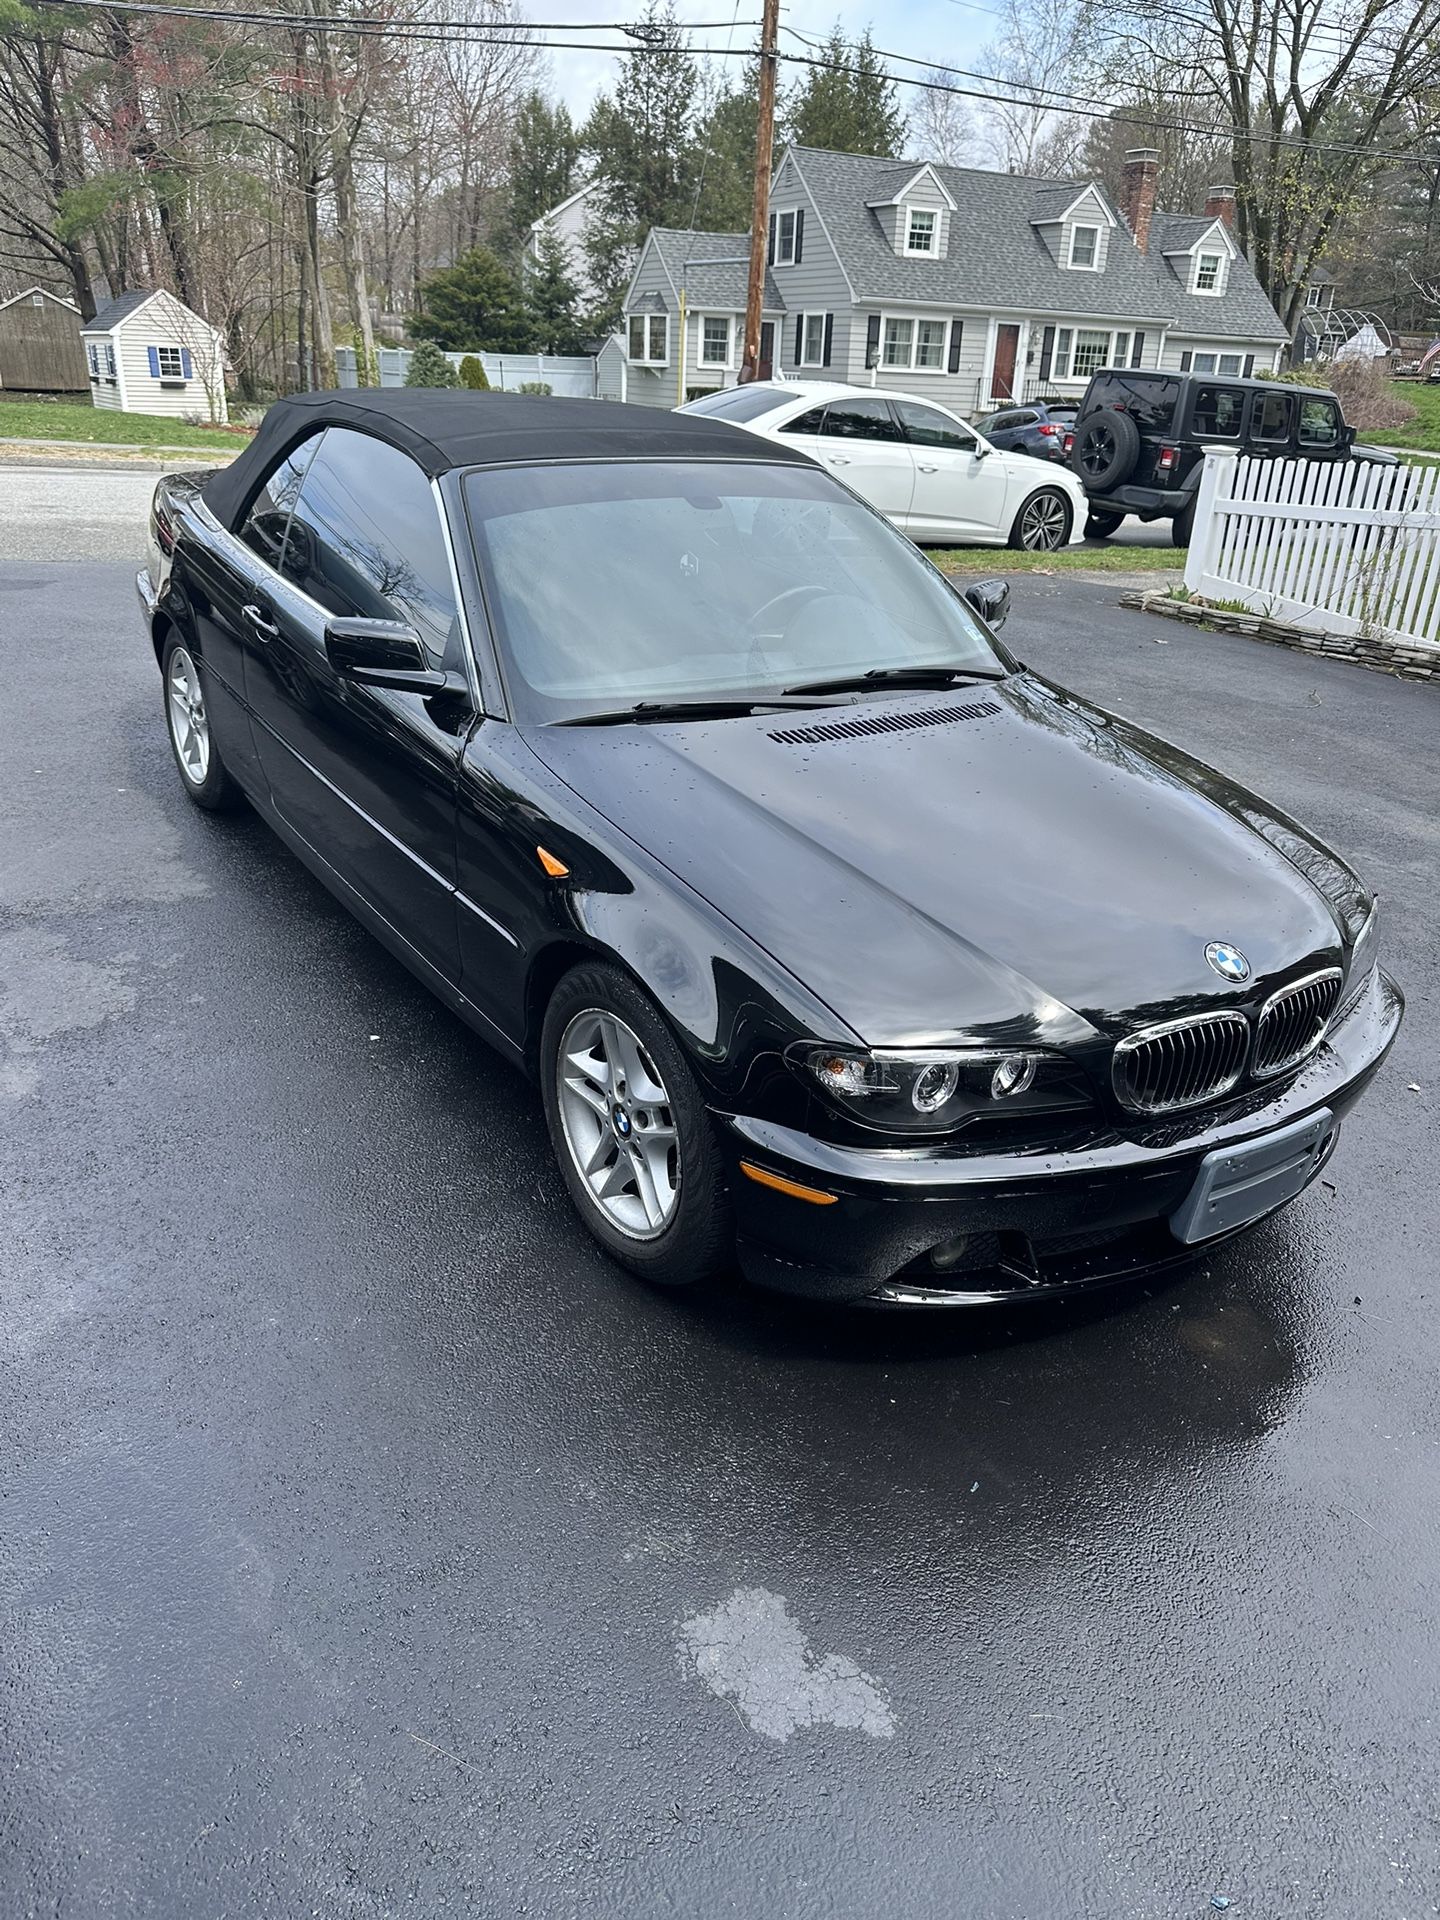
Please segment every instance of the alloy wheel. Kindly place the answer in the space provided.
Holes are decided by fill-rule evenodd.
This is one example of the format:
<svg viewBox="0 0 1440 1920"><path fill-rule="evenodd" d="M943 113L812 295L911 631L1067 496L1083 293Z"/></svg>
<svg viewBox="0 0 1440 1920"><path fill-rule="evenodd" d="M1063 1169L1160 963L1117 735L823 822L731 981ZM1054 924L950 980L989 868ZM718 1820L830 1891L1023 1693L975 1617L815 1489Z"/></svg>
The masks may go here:
<svg viewBox="0 0 1440 1920"><path fill-rule="evenodd" d="M1020 532L1022 546L1029 551L1053 551L1061 545L1067 532L1065 505L1057 495L1047 494L1038 497L1027 504L1022 514Z"/></svg>
<svg viewBox="0 0 1440 1920"><path fill-rule="evenodd" d="M634 1240L654 1240L668 1227L678 1205L681 1172L678 1131L669 1095L651 1056L633 1030L614 1013L590 1008L572 1017L560 1041L556 1083L557 1103L565 1142L574 1166L595 1204L613 1227Z"/></svg>
<svg viewBox="0 0 1440 1920"><path fill-rule="evenodd" d="M175 646L169 655L167 689L167 715L177 759L188 783L197 789L204 785L210 762L210 734L202 689L195 663L185 646Z"/></svg>

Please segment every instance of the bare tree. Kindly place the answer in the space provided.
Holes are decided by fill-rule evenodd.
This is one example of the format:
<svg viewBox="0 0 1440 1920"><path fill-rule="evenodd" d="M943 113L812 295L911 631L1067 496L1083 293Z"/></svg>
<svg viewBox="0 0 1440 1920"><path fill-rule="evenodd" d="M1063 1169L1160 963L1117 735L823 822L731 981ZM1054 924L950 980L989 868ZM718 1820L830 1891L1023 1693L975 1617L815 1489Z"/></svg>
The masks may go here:
<svg viewBox="0 0 1440 1920"><path fill-rule="evenodd" d="M1005 0L999 30L980 55L981 68L993 81L996 96L984 106L985 147L992 163L1012 173L1063 178L1078 171L1086 122L1065 110L1066 102L1085 93L1092 67L1094 40L1089 30L1084 0Z"/></svg>
<svg viewBox="0 0 1440 1920"><path fill-rule="evenodd" d="M918 160L931 160L945 165L962 166L975 164L981 148L981 139L970 104L953 88L950 77L938 68L922 76L931 85L917 92L909 108L908 143L912 156Z"/></svg>

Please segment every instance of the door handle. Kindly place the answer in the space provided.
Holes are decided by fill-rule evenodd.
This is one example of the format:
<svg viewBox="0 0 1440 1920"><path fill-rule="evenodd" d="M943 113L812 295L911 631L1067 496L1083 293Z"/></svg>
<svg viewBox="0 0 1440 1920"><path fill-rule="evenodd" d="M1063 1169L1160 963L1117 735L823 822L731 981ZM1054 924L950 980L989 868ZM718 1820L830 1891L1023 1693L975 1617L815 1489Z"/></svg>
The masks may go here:
<svg viewBox="0 0 1440 1920"><path fill-rule="evenodd" d="M831 464L851 464L849 457L838 455L827 456Z"/></svg>
<svg viewBox="0 0 1440 1920"><path fill-rule="evenodd" d="M920 464L917 470L923 473L930 474L938 472L938 467L934 465L930 465Z"/></svg>
<svg viewBox="0 0 1440 1920"><path fill-rule="evenodd" d="M278 625L269 619L262 608L254 604L246 604L241 611L246 621L263 642L267 642L280 636Z"/></svg>

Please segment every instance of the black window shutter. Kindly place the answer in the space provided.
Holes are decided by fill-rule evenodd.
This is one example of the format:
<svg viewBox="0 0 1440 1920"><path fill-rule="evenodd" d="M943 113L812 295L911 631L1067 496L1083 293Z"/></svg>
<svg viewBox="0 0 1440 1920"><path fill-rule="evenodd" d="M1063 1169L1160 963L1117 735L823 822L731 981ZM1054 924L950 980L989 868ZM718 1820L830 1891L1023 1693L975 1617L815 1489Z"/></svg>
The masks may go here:
<svg viewBox="0 0 1440 1920"><path fill-rule="evenodd" d="M947 370L952 375L959 372L963 337L963 320L958 317L953 317L950 324Z"/></svg>
<svg viewBox="0 0 1440 1920"><path fill-rule="evenodd" d="M1180 356L1180 371L1185 372L1189 371L1191 367L1192 355L1190 351L1183 351Z"/></svg>
<svg viewBox="0 0 1440 1920"><path fill-rule="evenodd" d="M833 331L833 313L825 314L823 349L823 365L827 367L831 366Z"/></svg>
<svg viewBox="0 0 1440 1920"><path fill-rule="evenodd" d="M804 323L804 315L797 315L795 325L795 332L794 359L797 366L802 363Z"/></svg>
<svg viewBox="0 0 1440 1920"><path fill-rule="evenodd" d="M869 316L867 326L867 351L866 355L867 367L878 362L881 328L881 319L878 313Z"/></svg>
<svg viewBox="0 0 1440 1920"><path fill-rule="evenodd" d="M775 257L776 226L777 216L772 211L769 218L769 231L767 263L773 265Z"/></svg>
<svg viewBox="0 0 1440 1920"><path fill-rule="evenodd" d="M1142 364L1142 359L1145 335L1142 331L1133 334L1130 364L1131 368L1139 368Z"/></svg>
<svg viewBox="0 0 1440 1920"><path fill-rule="evenodd" d="M804 208L799 208L795 214L793 264L800 264L802 260L804 228Z"/></svg>
<svg viewBox="0 0 1440 1920"><path fill-rule="evenodd" d="M1043 386L1051 378L1056 328L1052 325L1045 327L1043 331L1039 370L1039 380Z"/></svg>
<svg viewBox="0 0 1440 1920"><path fill-rule="evenodd" d="M1253 376L1255 363L1255 355L1252 353L1245 356L1242 372L1242 377L1249 378Z"/></svg>

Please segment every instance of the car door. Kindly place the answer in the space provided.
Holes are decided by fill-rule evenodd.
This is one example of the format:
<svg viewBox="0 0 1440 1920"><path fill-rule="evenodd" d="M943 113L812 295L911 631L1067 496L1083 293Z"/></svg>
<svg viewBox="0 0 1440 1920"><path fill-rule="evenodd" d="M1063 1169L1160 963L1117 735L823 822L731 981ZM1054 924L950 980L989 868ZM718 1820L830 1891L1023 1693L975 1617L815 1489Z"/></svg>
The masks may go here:
<svg viewBox="0 0 1440 1920"><path fill-rule="evenodd" d="M870 395L831 402L804 415L784 431L788 439L793 433L813 457L899 526L908 531L914 485L914 461L887 399Z"/></svg>
<svg viewBox="0 0 1440 1920"><path fill-rule="evenodd" d="M900 399L894 404L915 459L915 481L909 529L913 539L935 541L1000 538L1008 526L1006 507L1010 462L1024 457L997 453L954 417L935 407Z"/></svg>
<svg viewBox="0 0 1440 1920"><path fill-rule="evenodd" d="M402 451L348 428L330 427L307 467L289 518L273 590L250 625L247 683L259 757L274 805L289 825L434 968L454 980L460 969L455 904L455 788L460 751L476 711L474 699L450 693L431 696L365 686L330 665L324 640L329 615L405 622L420 634L432 666L470 676L448 539L435 493L423 471Z"/></svg>

